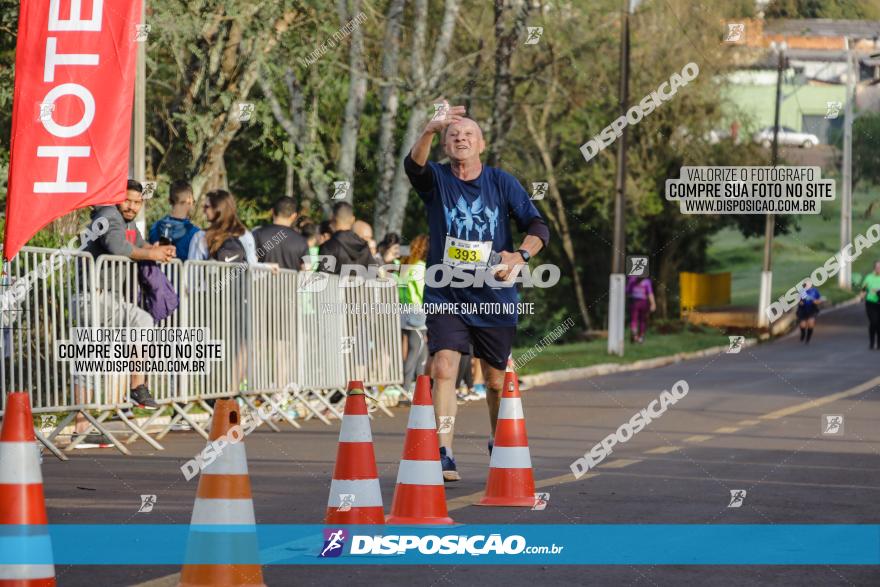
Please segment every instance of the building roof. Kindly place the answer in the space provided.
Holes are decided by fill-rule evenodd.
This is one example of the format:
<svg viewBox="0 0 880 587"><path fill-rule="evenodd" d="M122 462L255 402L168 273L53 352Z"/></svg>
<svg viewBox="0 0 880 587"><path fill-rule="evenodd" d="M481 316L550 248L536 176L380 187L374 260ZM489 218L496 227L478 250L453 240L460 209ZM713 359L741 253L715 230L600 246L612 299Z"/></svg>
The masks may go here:
<svg viewBox="0 0 880 587"><path fill-rule="evenodd" d="M864 38L869 39L880 38L880 21L823 19L778 19L764 21L764 33L799 36L818 36Z"/></svg>

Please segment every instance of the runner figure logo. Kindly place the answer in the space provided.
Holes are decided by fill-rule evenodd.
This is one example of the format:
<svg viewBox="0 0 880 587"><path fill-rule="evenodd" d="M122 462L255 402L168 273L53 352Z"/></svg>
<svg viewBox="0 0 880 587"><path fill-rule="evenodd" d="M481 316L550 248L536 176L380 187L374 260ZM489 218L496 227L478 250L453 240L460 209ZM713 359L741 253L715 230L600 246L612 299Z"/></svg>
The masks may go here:
<svg viewBox="0 0 880 587"><path fill-rule="evenodd" d="M345 199L350 188L350 182L346 181L338 181L334 183L334 192L330 199L334 200Z"/></svg>
<svg viewBox="0 0 880 587"><path fill-rule="evenodd" d="M745 23L727 23L728 30L725 42L735 43L740 41L744 35L745 27Z"/></svg>
<svg viewBox="0 0 880 587"><path fill-rule="evenodd" d="M342 554L346 538L347 538L346 531L343 529L334 530L330 529L324 529L324 536L325 538L323 548L319 554L319 558L331 558L338 557Z"/></svg>
<svg viewBox="0 0 880 587"><path fill-rule="evenodd" d="M545 510L549 502L550 497L550 493L541 493L539 492L534 494L535 498L534 504L531 509L536 511Z"/></svg>
<svg viewBox="0 0 880 587"><path fill-rule="evenodd" d="M533 190L530 199L535 201L539 200L543 200L546 194L548 187L548 182L532 182Z"/></svg>
<svg viewBox="0 0 880 587"><path fill-rule="evenodd" d="M843 415L825 414L821 417L823 422L822 431L822 435L842 435L844 430L844 419Z"/></svg>
<svg viewBox="0 0 880 587"><path fill-rule="evenodd" d="M238 115L238 120L241 122L245 122L250 121L255 109L254 104L252 103L238 103L239 110Z"/></svg>
<svg viewBox="0 0 880 587"><path fill-rule="evenodd" d="M449 109L449 104L444 102L445 103L437 103L433 104L434 110L431 120L434 121L444 121Z"/></svg>
<svg viewBox="0 0 880 587"><path fill-rule="evenodd" d="M440 416L440 423L437 430L437 434L447 434L452 432L454 426L455 416Z"/></svg>
<svg viewBox="0 0 880 587"><path fill-rule="evenodd" d="M153 181L146 181L142 183L143 191L142 195L143 199L151 199L155 194L157 186L157 182Z"/></svg>
<svg viewBox="0 0 880 587"><path fill-rule="evenodd" d="M352 507L355 500L355 494L339 494L340 500L340 504L336 511L341 512L345 512L350 511Z"/></svg>
<svg viewBox="0 0 880 587"><path fill-rule="evenodd" d="M738 508L742 506L747 493L747 490L730 490L730 501L727 507L730 508Z"/></svg>
<svg viewBox="0 0 880 587"><path fill-rule="evenodd" d="M147 513L151 512L156 504L157 500L157 495L151 495L143 494L139 497L141 497L142 502L140 507L137 513Z"/></svg>
<svg viewBox="0 0 880 587"><path fill-rule="evenodd" d="M354 345L355 337L351 336L343 336L341 340L340 352L343 354L347 354L351 353Z"/></svg>
<svg viewBox="0 0 880 587"><path fill-rule="evenodd" d="M837 119L840 113L840 111L843 105L841 101L826 101L826 112L825 119Z"/></svg>
<svg viewBox="0 0 880 587"><path fill-rule="evenodd" d="M53 113L55 109L55 102L49 102L45 103L38 103L39 110L38 117L38 121L45 122L51 120Z"/></svg>
<svg viewBox="0 0 880 587"><path fill-rule="evenodd" d="M742 350L744 343L744 336L729 336L729 347L726 352L729 354L738 354Z"/></svg>
<svg viewBox="0 0 880 587"><path fill-rule="evenodd" d="M636 277L646 276L648 272L648 257L642 256L631 256L627 258L629 269L628 276L638 276Z"/></svg>
<svg viewBox="0 0 880 587"><path fill-rule="evenodd" d="M528 36L525 42L526 45L533 45L538 43L543 33L543 27L527 27L528 31Z"/></svg>
<svg viewBox="0 0 880 587"><path fill-rule="evenodd" d="M151 24L135 24L135 36L134 38L135 42L145 42L148 38L151 28Z"/></svg>

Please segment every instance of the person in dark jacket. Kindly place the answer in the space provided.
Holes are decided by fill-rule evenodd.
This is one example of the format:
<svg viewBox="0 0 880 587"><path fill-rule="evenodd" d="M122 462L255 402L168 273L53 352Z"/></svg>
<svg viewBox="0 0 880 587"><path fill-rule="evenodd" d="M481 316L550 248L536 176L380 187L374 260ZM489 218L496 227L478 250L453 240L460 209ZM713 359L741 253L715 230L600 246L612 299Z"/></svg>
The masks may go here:
<svg viewBox="0 0 880 587"><path fill-rule="evenodd" d="M324 256L331 256L335 258L335 263L329 262L325 259L321 260L319 270L340 275L342 265L360 265L365 267L378 264L370 250L369 243L352 230L356 220L352 206L346 202L338 202L333 208L335 231L332 237L320 247L319 255Z"/></svg>
<svg viewBox="0 0 880 587"><path fill-rule="evenodd" d="M302 234L292 228L298 216L295 200L289 197L281 197L275 202L272 212L272 224L259 227L253 231L257 251L258 261L266 263L276 263L281 269L300 270L304 267L303 258L309 255L309 244Z"/></svg>
<svg viewBox="0 0 880 587"><path fill-rule="evenodd" d="M149 232L149 242L165 245L172 244L176 247L176 256L182 260L189 259L189 249L193 237L200 229L189 220L194 207L194 197L192 187L186 181L178 180L171 184L169 195L169 200L172 207L170 214L164 217L153 224Z"/></svg>

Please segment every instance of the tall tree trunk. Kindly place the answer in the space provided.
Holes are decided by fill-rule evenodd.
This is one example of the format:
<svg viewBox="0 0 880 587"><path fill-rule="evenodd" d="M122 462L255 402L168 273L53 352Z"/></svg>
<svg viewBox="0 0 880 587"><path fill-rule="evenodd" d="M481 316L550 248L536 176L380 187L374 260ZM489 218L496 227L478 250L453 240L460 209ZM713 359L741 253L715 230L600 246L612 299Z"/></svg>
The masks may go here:
<svg viewBox="0 0 880 587"><path fill-rule="evenodd" d="M378 147L379 159L378 171L379 177L379 185L374 215L374 233L377 240L384 238L385 232L377 230L384 223L381 219L389 213L389 194L394 176L396 159L393 141L396 127L399 101L398 72L401 21L406 0L392 0L389 5L386 20L382 69L383 86L381 92L380 105L381 113L379 126L380 130Z"/></svg>
<svg viewBox="0 0 880 587"><path fill-rule="evenodd" d="M351 31L349 54L349 88L341 135L337 171L344 180L350 182L351 187L346 194L346 198L350 203L353 199L354 183L354 176L360 120L364 105L367 83L364 71L363 52L364 52L362 27L358 25ZM360 13L360 0L353 0L351 11L342 22L343 26L349 22L349 18Z"/></svg>
<svg viewBox="0 0 880 587"><path fill-rule="evenodd" d="M583 287L580 266L577 261L564 203L558 188L554 163L551 157L546 136L548 119L556 87L556 79L555 75L544 104L540 121L540 129L535 124L531 109L527 106L523 105L524 116L529 133L539 152L549 186L548 191L556 210L552 211L551 206L547 206L548 217L561 238L564 253L570 266L578 308L586 332L592 329Z"/></svg>
<svg viewBox="0 0 880 587"><path fill-rule="evenodd" d="M402 161L411 148L426 121L426 105L422 103L435 94L442 78L460 7L459 0L446 0L442 22L439 28L441 32L435 44L430 67L426 75L421 63L424 50L425 23L427 18L427 0L416 0L413 19L416 24L413 36L413 50L411 54L412 74L417 86L408 96L406 101L410 115L407 126L398 154L392 186L386 206L389 213L377 219L378 231L376 226L373 231L382 234L389 232L401 233L409 193L410 185L403 169Z"/></svg>
<svg viewBox="0 0 880 587"><path fill-rule="evenodd" d="M513 109L511 105L514 89L511 77L511 61L517 42L521 37L530 8L530 2L523 0L494 0L495 19L494 28L496 41L492 115L490 127L490 139L487 156L487 165L497 166L500 162L505 140L513 121ZM505 26L506 14L514 11L513 22L509 30Z"/></svg>

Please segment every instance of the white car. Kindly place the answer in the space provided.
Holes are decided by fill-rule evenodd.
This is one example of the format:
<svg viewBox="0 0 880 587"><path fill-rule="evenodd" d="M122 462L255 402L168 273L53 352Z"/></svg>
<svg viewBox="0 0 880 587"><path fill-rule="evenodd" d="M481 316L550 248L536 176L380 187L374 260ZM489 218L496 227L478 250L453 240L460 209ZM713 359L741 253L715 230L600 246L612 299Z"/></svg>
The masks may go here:
<svg viewBox="0 0 880 587"><path fill-rule="evenodd" d="M806 148L811 148L818 145L820 141L818 137L811 133L800 132L785 126L780 126L779 129L778 141L780 146L794 146ZM753 140L767 148L772 146L774 131L774 127L770 126L762 129L753 135Z"/></svg>

